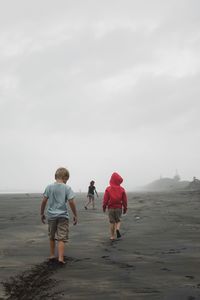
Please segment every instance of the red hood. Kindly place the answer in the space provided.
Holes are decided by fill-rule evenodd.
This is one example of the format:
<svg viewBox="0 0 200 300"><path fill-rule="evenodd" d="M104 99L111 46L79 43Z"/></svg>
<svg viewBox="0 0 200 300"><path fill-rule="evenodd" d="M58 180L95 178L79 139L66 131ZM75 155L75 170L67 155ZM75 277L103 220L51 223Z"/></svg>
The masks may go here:
<svg viewBox="0 0 200 300"><path fill-rule="evenodd" d="M110 180L110 185L113 186L113 185L116 186L120 186L120 185L123 181L123 179L118 173L114 172L111 177Z"/></svg>

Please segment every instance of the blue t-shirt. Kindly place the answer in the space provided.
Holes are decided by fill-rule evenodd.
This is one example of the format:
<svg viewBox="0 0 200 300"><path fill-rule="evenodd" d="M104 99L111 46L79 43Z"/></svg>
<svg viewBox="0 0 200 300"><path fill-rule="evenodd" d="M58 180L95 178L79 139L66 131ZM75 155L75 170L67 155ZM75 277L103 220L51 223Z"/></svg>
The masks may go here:
<svg viewBox="0 0 200 300"><path fill-rule="evenodd" d="M51 219L63 217L69 219L69 215L67 205L67 201L73 199L75 195L72 189L67 185L63 183L58 183L56 182L47 186L44 192L44 196L48 198L48 202L47 215L48 219Z"/></svg>

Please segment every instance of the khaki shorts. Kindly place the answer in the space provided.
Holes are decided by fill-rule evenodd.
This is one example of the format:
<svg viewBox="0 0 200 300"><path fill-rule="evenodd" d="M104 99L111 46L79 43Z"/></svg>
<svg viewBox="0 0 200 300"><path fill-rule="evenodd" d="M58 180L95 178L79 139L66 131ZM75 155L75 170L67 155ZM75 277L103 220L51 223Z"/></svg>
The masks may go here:
<svg viewBox="0 0 200 300"><path fill-rule="evenodd" d="M68 242L69 228L69 220L65 218L55 218L57 219L49 220L48 221L48 231L50 240L56 240L66 242L64 243Z"/></svg>
<svg viewBox="0 0 200 300"><path fill-rule="evenodd" d="M122 213L122 209L118 208L114 208L116 209L108 209L109 222L112 223L116 223L120 222L120 220Z"/></svg>

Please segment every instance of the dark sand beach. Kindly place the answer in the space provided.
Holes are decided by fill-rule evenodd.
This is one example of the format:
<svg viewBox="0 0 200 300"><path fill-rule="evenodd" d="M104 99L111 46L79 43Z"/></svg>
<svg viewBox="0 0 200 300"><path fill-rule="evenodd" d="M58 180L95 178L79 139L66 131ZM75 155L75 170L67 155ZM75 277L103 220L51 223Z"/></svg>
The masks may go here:
<svg viewBox="0 0 200 300"><path fill-rule="evenodd" d="M103 214L101 208L101 197L96 200L97 210L84 209L86 194L78 194L76 200L79 216L79 222L76 226L70 225L70 243L66 251L67 264L63 267L59 267L55 264L49 264L46 259L49 253L47 230L47 225L41 225L39 211L41 199L41 195L31 194L14 194L0 195L0 276L1 280L0 293L0 299L38 300L43 299L96 299L177 300L195 300L200 299L200 218L199 214L200 200L200 192L185 192L171 193L128 193L129 205L128 214L123 217L121 230L122 238L114 242L109 242L109 236L107 215Z"/></svg>

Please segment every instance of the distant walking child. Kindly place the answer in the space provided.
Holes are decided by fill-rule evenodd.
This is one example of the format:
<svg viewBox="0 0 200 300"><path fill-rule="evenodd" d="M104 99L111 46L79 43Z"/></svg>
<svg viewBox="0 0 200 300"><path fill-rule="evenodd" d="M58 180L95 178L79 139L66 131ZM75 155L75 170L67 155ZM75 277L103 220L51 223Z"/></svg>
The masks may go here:
<svg viewBox="0 0 200 300"><path fill-rule="evenodd" d="M120 229L122 210L123 208L123 214L125 214L127 210L127 197L125 189L119 185L123 182L123 178L116 172L112 174L110 181L110 186L107 187L104 194L103 201L103 211L105 212L107 207L108 209L108 213L110 225L110 231L111 235L110 240L114 240L115 238L115 233L117 236L117 238L121 238Z"/></svg>
<svg viewBox="0 0 200 300"><path fill-rule="evenodd" d="M50 255L49 259L52 261L56 260L55 253L56 239L58 242L58 263L63 266L64 262L64 251L65 245L68 241L69 225L69 214L67 204L68 202L70 207L73 214L73 224L76 225L77 221L77 217L76 206L74 200L75 195L70 186L66 185L67 181L69 178L69 171L64 168L58 168L55 174L55 182L47 186L43 195L44 195L41 205L41 220L44 224L46 218L44 213L47 202L48 202L47 212L48 224L48 228L50 243Z"/></svg>
<svg viewBox="0 0 200 300"><path fill-rule="evenodd" d="M95 209L94 197L94 194L95 192L98 198L98 194L96 190L96 187L94 186L95 182L92 180L90 183L89 187L88 188L88 192L87 196L88 198L88 202L85 206L86 211L87 209L87 207L91 202L92 204L93 209Z"/></svg>

